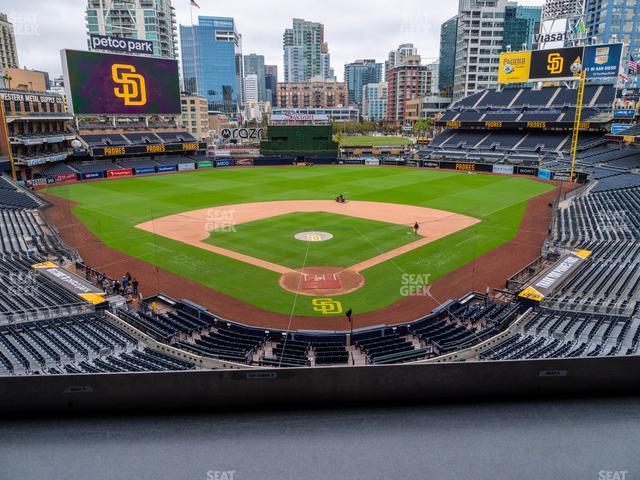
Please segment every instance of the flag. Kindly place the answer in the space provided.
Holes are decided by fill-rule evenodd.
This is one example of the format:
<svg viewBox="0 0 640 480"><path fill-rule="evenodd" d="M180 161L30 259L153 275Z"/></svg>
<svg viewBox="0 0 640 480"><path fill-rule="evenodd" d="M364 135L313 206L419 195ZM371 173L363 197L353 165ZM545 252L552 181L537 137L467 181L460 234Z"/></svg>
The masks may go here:
<svg viewBox="0 0 640 480"><path fill-rule="evenodd" d="M200 8L200 7L196 2L195 0L190 0L191 6L193 7Z"/></svg>
<svg viewBox="0 0 640 480"><path fill-rule="evenodd" d="M586 33L586 27L583 19L581 19L574 25L573 30L573 32L577 34L579 33L582 34Z"/></svg>
<svg viewBox="0 0 640 480"><path fill-rule="evenodd" d="M627 65L629 74L636 75L638 74L638 64L636 60L631 55Z"/></svg>

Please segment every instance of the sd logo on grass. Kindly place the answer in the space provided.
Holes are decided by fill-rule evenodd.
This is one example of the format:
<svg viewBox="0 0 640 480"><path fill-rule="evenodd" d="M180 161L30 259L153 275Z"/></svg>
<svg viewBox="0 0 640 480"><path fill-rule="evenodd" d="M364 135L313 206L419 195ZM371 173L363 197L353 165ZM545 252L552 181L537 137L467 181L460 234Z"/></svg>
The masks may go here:
<svg viewBox="0 0 640 480"><path fill-rule="evenodd" d="M339 314L343 312L343 308L341 302L334 300L330 298L315 298L312 300L313 310L319 312L323 315L334 315Z"/></svg>

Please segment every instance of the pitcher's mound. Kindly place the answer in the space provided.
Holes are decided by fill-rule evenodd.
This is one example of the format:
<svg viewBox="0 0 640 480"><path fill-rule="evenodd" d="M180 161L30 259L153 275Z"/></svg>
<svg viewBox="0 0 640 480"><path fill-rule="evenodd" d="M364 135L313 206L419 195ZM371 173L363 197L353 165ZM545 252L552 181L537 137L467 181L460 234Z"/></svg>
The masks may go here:
<svg viewBox="0 0 640 480"><path fill-rule="evenodd" d="M354 271L345 269L338 267L306 267L306 268L286 273L281 276L279 282L281 287L286 290L308 296L318 296L339 295L352 292L362 287L365 282L364 277L360 274Z"/></svg>

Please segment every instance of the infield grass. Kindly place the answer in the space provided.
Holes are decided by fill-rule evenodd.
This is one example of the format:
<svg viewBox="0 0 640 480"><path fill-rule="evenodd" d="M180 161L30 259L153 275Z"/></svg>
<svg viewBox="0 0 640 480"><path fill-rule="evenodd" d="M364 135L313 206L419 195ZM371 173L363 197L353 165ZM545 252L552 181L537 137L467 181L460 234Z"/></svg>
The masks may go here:
<svg viewBox="0 0 640 480"><path fill-rule="evenodd" d="M325 266L348 267L377 255L417 240L409 227L330 213L322 212L304 213L300 212L282 215L234 226L234 231L225 231L213 232L207 243L235 251L294 269L310 266ZM319 242L309 242L295 239L296 234L308 231L320 231L332 234L334 238Z"/></svg>
<svg viewBox="0 0 640 480"><path fill-rule="evenodd" d="M375 310L401 299L403 274L427 275L433 281L512 239L517 233L528 199L553 189L550 185L520 177L467 174L448 171L375 167L292 167L200 170L195 172L73 184L51 187L47 192L76 202L73 213L107 245L112 248L268 310L290 314L296 295L279 288L277 273L137 229L135 225L152 219L203 208L249 202L304 199L309 200L333 199L337 193L344 193L348 199L416 205L459 213L480 219L480 223L363 271L367 283L362 289L339 297L343 304L359 312ZM312 308L310 297L296 301L293 313L301 315L317 315ZM291 249L297 248L295 240L291 240Z"/></svg>

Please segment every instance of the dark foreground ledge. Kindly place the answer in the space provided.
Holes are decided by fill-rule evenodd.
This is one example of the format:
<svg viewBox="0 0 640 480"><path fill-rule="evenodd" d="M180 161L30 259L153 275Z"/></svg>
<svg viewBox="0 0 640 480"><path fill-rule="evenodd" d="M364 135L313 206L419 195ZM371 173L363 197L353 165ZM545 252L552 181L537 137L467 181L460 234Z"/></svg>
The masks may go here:
<svg viewBox="0 0 640 480"><path fill-rule="evenodd" d="M620 357L453 363L350 367L230 370L148 373L127 373L1 377L0 382L0 412L6 415L60 413L97 413L210 410L235 410L413 403L523 398L582 397L632 394L640 391L640 356Z"/></svg>

